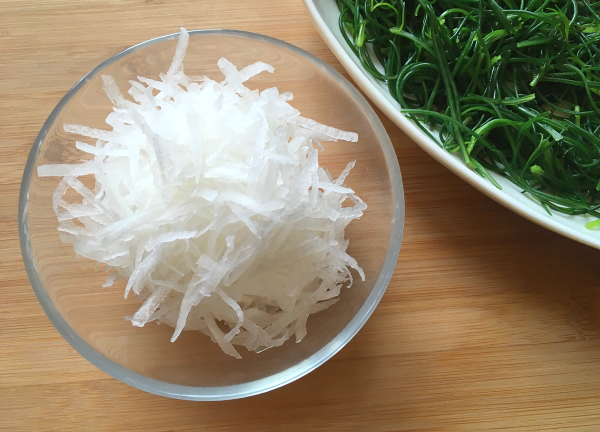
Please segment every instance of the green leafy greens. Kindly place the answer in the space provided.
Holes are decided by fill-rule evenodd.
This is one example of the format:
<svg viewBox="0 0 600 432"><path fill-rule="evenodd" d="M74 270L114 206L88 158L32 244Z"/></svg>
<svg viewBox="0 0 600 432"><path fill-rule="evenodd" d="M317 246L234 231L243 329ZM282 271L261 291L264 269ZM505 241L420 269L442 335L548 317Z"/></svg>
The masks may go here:
<svg viewBox="0 0 600 432"><path fill-rule="evenodd" d="M490 171L501 173L539 202L550 214L552 210L572 215L587 214L600 218L600 1L584 0L553 1L549 0L336 0L340 11L339 25L346 40L366 70L375 78L386 83L391 94L400 104L403 114L413 119L422 131L450 152L459 151L466 164L499 187L490 175ZM596 220L586 226L590 228L600 225Z"/></svg>

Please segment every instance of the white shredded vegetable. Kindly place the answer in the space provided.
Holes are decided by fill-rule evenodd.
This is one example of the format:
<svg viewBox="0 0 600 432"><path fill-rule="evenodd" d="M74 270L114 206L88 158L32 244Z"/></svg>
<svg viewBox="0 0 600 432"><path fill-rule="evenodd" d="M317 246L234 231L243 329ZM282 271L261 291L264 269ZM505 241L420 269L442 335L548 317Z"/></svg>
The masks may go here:
<svg viewBox="0 0 600 432"><path fill-rule="evenodd" d="M112 286L117 279L126 279L125 297L132 291L146 301L128 320L140 327L154 320L174 327L173 342L183 330L199 330L212 338L226 353L240 359L236 345L254 352L281 345L293 335L298 342L306 335L307 317L337 302L341 286L352 283L350 268L354 268L364 281L364 272L346 251L349 243L343 234L348 223L362 215L367 206L344 182L355 162L350 162L337 179L318 164L319 141L357 141L358 135L329 127L303 117L288 103L292 95L271 87L261 92L245 87L244 82L260 72L274 73L272 66L258 62L239 70L223 57L217 63L225 78L221 83L205 77L189 77L183 73L183 61L189 36L182 28L172 65L159 81L140 77L128 89L133 101L125 99L111 76L102 76L105 91L115 107L105 120L112 130L99 130L84 126L65 124L63 130L91 138L95 145L77 141L76 148L91 155L89 160L75 165L62 164L38 166L38 176L63 176L52 198L62 241L72 243L76 254L105 264L109 272L104 286ZM81 202L69 203L64 196L70 187L82 196ZM93 174L96 186L91 191L77 177ZM352 205L341 206L348 199Z"/></svg>

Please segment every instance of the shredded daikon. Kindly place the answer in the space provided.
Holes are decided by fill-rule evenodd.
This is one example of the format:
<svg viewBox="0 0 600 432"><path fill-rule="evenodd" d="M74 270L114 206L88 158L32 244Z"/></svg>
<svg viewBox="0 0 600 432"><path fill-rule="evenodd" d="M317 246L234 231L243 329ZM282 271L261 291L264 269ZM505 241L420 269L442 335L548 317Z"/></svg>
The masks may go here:
<svg viewBox="0 0 600 432"><path fill-rule="evenodd" d="M155 320L174 327L173 342L183 330L199 330L212 338L226 354L240 358L234 344L255 352L283 344L293 334L298 342L306 335L306 318L336 302L342 286L353 279L349 269L353 267L364 281L364 272L346 251L345 227L354 219L361 217L367 206L344 182L355 162L350 162L337 179L318 164L319 141L357 141L358 135L329 127L302 117L288 102L293 96L272 87L261 92L245 87L244 82L260 72L274 73L273 67L260 61L239 70L223 57L217 63L225 78L221 83L205 77L189 77L183 73L183 61L189 36L182 28L172 64L159 81L140 77L128 89L133 101L124 98L112 77L102 76L104 89L115 107L105 120L113 131L99 130L84 126L65 124L63 130L95 139L95 145L77 142L76 147L92 156L88 161L74 165L62 164L38 166L38 176L63 176L52 198L62 241L72 243L76 254L105 264L109 272L105 287L120 279L126 280L125 297L132 291L146 300L129 320L136 327ZM80 203L67 203L64 196L70 187L83 197ZM94 175L95 187L91 191L76 177ZM348 199L353 206L341 206Z"/></svg>

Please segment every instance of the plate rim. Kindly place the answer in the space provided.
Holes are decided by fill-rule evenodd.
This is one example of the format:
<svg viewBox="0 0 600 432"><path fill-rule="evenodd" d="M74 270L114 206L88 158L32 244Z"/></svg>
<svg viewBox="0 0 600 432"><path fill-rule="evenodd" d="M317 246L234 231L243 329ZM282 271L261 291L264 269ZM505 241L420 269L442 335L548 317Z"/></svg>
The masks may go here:
<svg viewBox="0 0 600 432"><path fill-rule="evenodd" d="M461 161L440 147L428 137L424 135L413 122L403 115L397 107L393 106L380 90L369 81L366 74L353 60L338 41L331 29L324 20L315 3L320 0L303 0L317 30L327 45L344 68L360 88L368 97L384 114L422 149L440 163L462 179L493 200L526 219L551 231L596 249L600 249L600 239L578 231L554 219L550 216L535 212L493 185L470 169Z"/></svg>

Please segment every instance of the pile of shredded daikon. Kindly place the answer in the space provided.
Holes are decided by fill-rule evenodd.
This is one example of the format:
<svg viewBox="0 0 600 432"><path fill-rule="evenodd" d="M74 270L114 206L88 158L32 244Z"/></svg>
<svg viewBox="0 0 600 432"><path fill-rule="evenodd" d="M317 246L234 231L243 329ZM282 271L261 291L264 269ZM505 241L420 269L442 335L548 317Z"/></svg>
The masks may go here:
<svg viewBox="0 0 600 432"><path fill-rule="evenodd" d="M60 164L38 166L38 176L63 176L52 198L62 241L72 243L76 254L105 264L109 273L105 288L121 278L127 281L125 297L132 291L146 300L129 320L137 327L156 320L174 327L173 342L183 330L199 330L212 338L229 355L240 358L234 344L255 352L283 344L292 334L298 342L306 335L307 317L335 303L343 285L353 282L349 267L355 269L364 281L363 271L346 251L345 227L353 220L360 217L367 206L344 182L355 162L350 162L337 179L317 163L321 141L357 141L357 135L328 127L302 117L288 102L293 96L272 87L261 92L245 87L244 82L260 72L274 72L272 66L258 61L240 70L222 57L217 64L226 78L222 81L184 75L182 63L189 37L182 28L172 65L159 81L141 77L131 83L129 93L134 101L124 98L112 77L102 76L105 91L115 107L106 120L112 131L94 129L84 126L65 124L63 130L91 138L95 145L77 141L76 148L91 155L90 159L74 165ZM83 197L81 202L69 203L64 196L70 187ZM94 176L96 186L91 191L79 180L79 176Z"/></svg>

